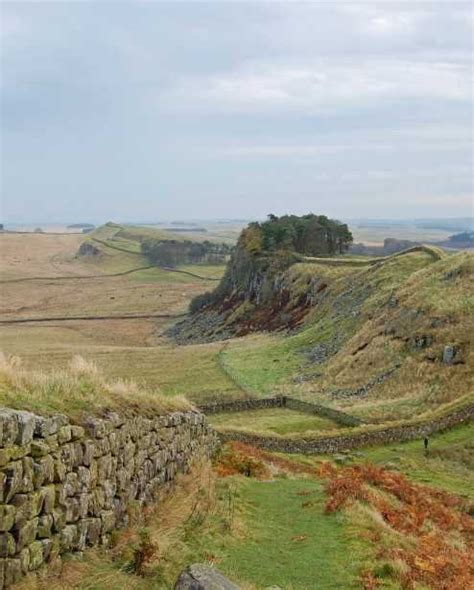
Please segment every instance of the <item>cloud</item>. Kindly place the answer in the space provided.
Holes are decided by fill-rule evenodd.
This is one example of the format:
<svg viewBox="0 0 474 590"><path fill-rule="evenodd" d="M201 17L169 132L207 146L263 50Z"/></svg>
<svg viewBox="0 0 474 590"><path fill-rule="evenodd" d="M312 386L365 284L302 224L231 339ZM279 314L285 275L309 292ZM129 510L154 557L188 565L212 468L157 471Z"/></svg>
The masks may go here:
<svg viewBox="0 0 474 590"><path fill-rule="evenodd" d="M394 208L424 208L433 194L435 211L453 213L453 195L468 195L472 188L472 8L469 2L356 0L348 2L48 2L4 2L2 6L2 157L5 216L17 219L42 215L67 219L72 201L92 216L111 218L114 210L125 218L178 217L184 211L195 217L265 214L269 210L330 208L349 217L364 203L365 213L385 214L389 194ZM458 211L468 203L465 198L455 202ZM418 206L417 194L425 195Z"/></svg>
<svg viewBox="0 0 474 590"><path fill-rule="evenodd" d="M472 70L466 65L445 63L415 62L388 59L342 60L331 59L299 64L254 62L246 64L233 71L211 76L183 78L174 87L163 94L173 107L193 110L207 108L222 111L259 111L269 109L284 109L299 110L303 113L323 111L332 111L343 108L356 108L386 100L392 103L404 100L429 100L468 101L472 96Z"/></svg>

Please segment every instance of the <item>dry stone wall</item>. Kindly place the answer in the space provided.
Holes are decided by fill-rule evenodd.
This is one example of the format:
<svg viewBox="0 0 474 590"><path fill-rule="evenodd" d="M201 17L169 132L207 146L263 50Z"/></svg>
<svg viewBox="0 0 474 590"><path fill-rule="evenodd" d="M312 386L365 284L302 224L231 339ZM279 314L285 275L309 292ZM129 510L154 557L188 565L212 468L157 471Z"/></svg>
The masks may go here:
<svg viewBox="0 0 474 590"><path fill-rule="evenodd" d="M322 416L333 420L341 425L350 426L357 426L363 424L363 421L344 412L314 403L312 403L286 396L275 396L277 397L259 398L254 398L226 401L218 401L205 405L200 406L200 410L205 414L214 414L232 412L240 412L271 408L285 408L294 410L309 414Z"/></svg>
<svg viewBox="0 0 474 590"><path fill-rule="evenodd" d="M123 419L116 414L109 414L105 419L89 418L81 425L71 424L67 417L60 415L46 418L26 412L0 408L0 590L11 586L25 574L69 551L82 550L91 545L109 544L112 530L127 524L129 507L134 503L145 504L151 502L173 479L177 473L187 471L192 461L199 456L211 456L218 443L216 436L201 413L194 411L178 412L150 419L142 417Z"/></svg>
<svg viewBox="0 0 474 590"><path fill-rule="evenodd" d="M437 432L443 431L474 419L474 404L470 404L439 417L421 422L415 422L398 425L382 427L376 427L340 434L310 438L295 438L274 437L229 430L219 432L219 437L223 442L235 440L263 448L270 451L291 453L316 454L334 453L342 450L419 439Z"/></svg>

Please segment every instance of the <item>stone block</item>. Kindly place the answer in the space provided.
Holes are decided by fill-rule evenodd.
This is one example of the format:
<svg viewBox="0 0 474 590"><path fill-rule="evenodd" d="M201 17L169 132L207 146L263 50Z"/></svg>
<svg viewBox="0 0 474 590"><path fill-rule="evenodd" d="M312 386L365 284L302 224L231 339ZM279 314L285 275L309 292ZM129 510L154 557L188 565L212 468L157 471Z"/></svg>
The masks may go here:
<svg viewBox="0 0 474 590"><path fill-rule="evenodd" d="M60 458L66 469L66 472L72 471L75 465L76 461L76 443L69 442L61 446L60 451Z"/></svg>
<svg viewBox="0 0 474 590"><path fill-rule="evenodd" d="M112 456L109 454L101 457L97 460L98 472L98 476L99 482L103 482L111 477L112 469Z"/></svg>
<svg viewBox="0 0 474 590"><path fill-rule="evenodd" d="M104 493L104 501L103 508L107 510L113 508L113 500L115 496L116 492L116 485L115 481L106 480L101 483L101 487Z"/></svg>
<svg viewBox="0 0 474 590"><path fill-rule="evenodd" d="M18 438L18 434L19 426L17 422L14 417L15 411L7 408L0 408L0 427L2 434L2 438L0 442L1 446L6 446L13 445Z"/></svg>
<svg viewBox="0 0 474 590"><path fill-rule="evenodd" d="M108 437L104 437L104 438L96 440L95 443L94 455L96 458L100 457L104 455L110 454L110 444L109 439Z"/></svg>
<svg viewBox="0 0 474 590"><path fill-rule="evenodd" d="M37 569L41 566L44 561L43 548L43 544L39 541L34 541L29 545L30 557L30 569L33 570Z"/></svg>
<svg viewBox="0 0 474 590"><path fill-rule="evenodd" d="M16 509L13 505L2 504L0 507L0 532L5 532L10 530L13 526L15 522L16 513Z"/></svg>
<svg viewBox="0 0 474 590"><path fill-rule="evenodd" d="M46 484L53 483L55 476L55 466L53 457L51 455L47 455L40 458L33 463L33 473L34 471L33 483L35 488L38 488Z"/></svg>
<svg viewBox="0 0 474 590"><path fill-rule="evenodd" d="M11 447L6 447L8 448L0 448L0 468L1 468L7 464L11 459Z"/></svg>
<svg viewBox="0 0 474 590"><path fill-rule="evenodd" d="M21 564L20 559L14 559L8 558L5 559L3 576L4 576L4 587L6 588L15 584L20 581L22 575Z"/></svg>
<svg viewBox="0 0 474 590"><path fill-rule="evenodd" d="M79 513L79 502L77 498L73 498L67 497L64 502L64 506L66 513L66 520L68 523L75 522L79 519L80 514Z"/></svg>
<svg viewBox="0 0 474 590"><path fill-rule="evenodd" d="M24 411L16 411L14 415L18 425L16 441L14 442L18 445L22 446L26 445L32 441L34 433L35 425L35 417L32 413Z"/></svg>
<svg viewBox="0 0 474 590"><path fill-rule="evenodd" d="M60 427L68 424L70 422L66 416L60 414L50 417L44 417L36 416L35 425L35 435L39 437L47 437L56 434Z"/></svg>
<svg viewBox="0 0 474 590"><path fill-rule="evenodd" d="M59 505L64 507L67 496L67 490L64 484L64 483L60 484L56 484L55 487L55 505Z"/></svg>
<svg viewBox="0 0 474 590"><path fill-rule="evenodd" d="M22 548L31 544L35 540L37 531L38 523L39 519L37 517L30 520L23 522L11 530L16 540L17 550L21 550Z"/></svg>
<svg viewBox="0 0 474 590"><path fill-rule="evenodd" d="M21 490L23 493L30 492L34 490L34 460L30 457L24 457L22 460L23 473Z"/></svg>
<svg viewBox="0 0 474 590"><path fill-rule="evenodd" d="M446 345L443 350L443 363L448 364L452 364L455 358L457 351L456 347L452 345Z"/></svg>
<svg viewBox="0 0 474 590"><path fill-rule="evenodd" d="M84 437L85 433L85 429L81 426L75 425L71 425L71 439L75 441Z"/></svg>
<svg viewBox="0 0 474 590"><path fill-rule="evenodd" d="M50 484L50 485L40 488L40 492L42 496L43 500L42 511L45 514L51 514L55 506L56 494L56 488L54 484Z"/></svg>
<svg viewBox="0 0 474 590"><path fill-rule="evenodd" d="M77 525L71 524L65 526L60 535L60 548L61 552L69 551L74 549L76 543L78 538L78 530Z"/></svg>
<svg viewBox="0 0 474 590"><path fill-rule="evenodd" d="M64 483L64 485L66 496L74 496L79 490L79 485L78 474L75 472L69 472L66 476Z"/></svg>
<svg viewBox="0 0 474 590"><path fill-rule="evenodd" d="M59 533L65 528L66 524L66 513L64 508L57 506L53 510L52 514L53 518L53 524L52 529L54 533Z"/></svg>
<svg viewBox="0 0 474 590"><path fill-rule="evenodd" d="M109 445L110 453L115 456L118 454L120 446L120 441L119 437L116 432L111 432L108 437L108 441Z"/></svg>
<svg viewBox="0 0 474 590"><path fill-rule="evenodd" d="M0 558L4 558L9 557L14 555L16 551L16 545L14 537L11 533L0 533Z"/></svg>
<svg viewBox="0 0 474 590"><path fill-rule="evenodd" d="M26 575L30 569L30 552L28 547L24 547L20 552L18 556L21 566L21 570L23 575Z"/></svg>
<svg viewBox="0 0 474 590"><path fill-rule="evenodd" d="M17 522L18 520L18 515L20 512L25 520L30 520L36 516L41 512L44 498L41 491L37 490L26 494L19 494L15 495L11 503L17 508Z"/></svg>
<svg viewBox="0 0 474 590"><path fill-rule="evenodd" d="M63 482L65 478L68 471L65 464L60 456L54 456L53 460L54 462L54 469L53 482L58 483Z"/></svg>
<svg viewBox="0 0 474 590"><path fill-rule="evenodd" d="M55 535L50 539L51 543L50 547L49 548L49 554L47 557L45 554L45 559L46 559L51 562L52 561L57 558L60 554L61 545L60 541L60 537L59 535Z"/></svg>
<svg viewBox="0 0 474 590"><path fill-rule="evenodd" d="M95 452L95 448L94 444L90 441L85 441L80 443L82 448L83 454L83 461L82 461L85 466L90 466L91 462L93 461Z"/></svg>
<svg viewBox="0 0 474 590"><path fill-rule="evenodd" d="M59 445L61 445L72 440L72 430L70 425L65 425L60 428L57 433L57 438Z"/></svg>
<svg viewBox="0 0 474 590"><path fill-rule="evenodd" d="M100 487L96 487L98 488L94 488L90 495L88 513L92 516L100 516L100 511L104 508L105 502L105 495L104 490Z"/></svg>
<svg viewBox="0 0 474 590"><path fill-rule="evenodd" d="M232 582L220 572L214 568L206 564L192 564L185 569L180 575L173 589L176 590L239 590L239 587Z"/></svg>
<svg viewBox="0 0 474 590"><path fill-rule="evenodd" d="M77 479L78 491L83 492L88 491L91 487L91 470L84 466L79 466L77 469Z"/></svg>
<svg viewBox="0 0 474 590"><path fill-rule="evenodd" d="M37 533L37 537L40 539L52 537L53 518L52 514L44 514L39 517Z"/></svg>
<svg viewBox="0 0 474 590"><path fill-rule="evenodd" d="M43 556L44 561L49 561L51 557L51 554L54 544L53 540L49 538L45 538L38 541L41 543Z"/></svg>
<svg viewBox="0 0 474 590"><path fill-rule="evenodd" d="M7 477L5 473L1 472L0 473L0 503L3 503L5 500L5 492Z"/></svg>
<svg viewBox="0 0 474 590"><path fill-rule="evenodd" d="M100 537L100 533L102 529L102 522L100 518L88 518L81 521L86 524L87 528L87 533L86 540L88 545L96 545L99 541Z"/></svg>
<svg viewBox="0 0 474 590"><path fill-rule="evenodd" d="M78 504L79 518L81 519L86 517L88 513L90 500L91 496L89 493L82 493L77 496Z"/></svg>
<svg viewBox="0 0 474 590"><path fill-rule="evenodd" d="M102 533L107 533L111 532L114 528L116 523L116 515L114 510L109 510L107 511L102 511L101 513L102 529Z"/></svg>
<svg viewBox="0 0 474 590"><path fill-rule="evenodd" d="M111 431L111 426L104 420L92 416L85 419L84 426L87 434L93 438L97 438L98 439L103 438Z"/></svg>
<svg viewBox="0 0 474 590"><path fill-rule="evenodd" d="M81 465L83 465L84 457L83 447L80 441L76 441L71 443L74 447L73 466L74 469Z"/></svg>
<svg viewBox="0 0 474 590"><path fill-rule="evenodd" d="M50 448L48 444L43 440L39 439L37 440L33 440L31 444L31 453L32 457L36 458L37 457L41 457L50 454Z"/></svg>
<svg viewBox="0 0 474 590"><path fill-rule="evenodd" d="M54 452L58 450L60 446L58 439L58 434L54 434L49 436L44 439L44 442L48 445L50 452Z"/></svg>
<svg viewBox="0 0 474 590"><path fill-rule="evenodd" d="M5 499L4 501L8 503L14 495L20 491L22 485L23 471L23 466L21 461L15 461L10 463L9 463L3 468L3 472L6 476L5 491Z"/></svg>

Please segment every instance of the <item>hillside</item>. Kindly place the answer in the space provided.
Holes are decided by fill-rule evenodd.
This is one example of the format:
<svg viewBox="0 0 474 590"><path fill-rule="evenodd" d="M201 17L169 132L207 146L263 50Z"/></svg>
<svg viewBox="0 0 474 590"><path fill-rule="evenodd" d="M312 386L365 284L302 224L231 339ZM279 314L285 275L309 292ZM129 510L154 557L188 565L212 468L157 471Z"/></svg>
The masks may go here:
<svg viewBox="0 0 474 590"><path fill-rule="evenodd" d="M350 409L351 413L374 423L403 419L432 410L472 392L472 350L470 345L473 323L474 300L472 296L474 257L467 252L448 256L437 248L419 247L385 258L313 258L277 253L273 256L261 255L254 258L247 274L238 274L240 262L234 258L217 290L192 302L193 313L175 326L170 332L179 343L212 341L245 336L228 342L222 354L222 364L240 386L245 395L264 396L282 392L342 409Z"/></svg>
<svg viewBox="0 0 474 590"><path fill-rule="evenodd" d="M235 441L225 444L213 463L199 461L189 473L178 478L172 492L142 512L133 510L128 529L114 532L111 548L92 548L28 575L19 588L171 589L181 569L195 561L215 564L242 588L290 587L301 590L312 587L317 569L320 588L410 587L413 579L428 588L446 590L437 580L448 580L449 588L461 587L469 577L468 536L458 523L467 522L474 485L472 474L472 423L430 434L430 451L424 453L422 440L377 441L367 448L362 438L373 433L432 422L473 406L471 335L473 255L466 253L447 256L438 249L422 247L383 259L286 251L236 252L223 277L224 266L193 265L172 270L148 266L140 250L143 229L106 225L85 236L58 236L1 236L7 246L9 271L3 284L2 340L7 356L0 364L0 403L9 408L32 411L38 415L65 414L77 433L88 414L107 415L110 409L132 419L190 408L182 394L207 412L206 405L263 403L262 409L207 414L209 423L224 437L236 434L241 440L277 440L290 454L270 452ZM343 441L358 436L361 447L339 446L337 452L300 455L298 444L326 438ZM289 395L296 406L268 407L269 397ZM77 256L80 243L94 244L99 253ZM308 413L302 400L321 404L326 413ZM334 418L341 411L356 422L349 425ZM144 550L148 558L137 573L136 562ZM162 334L166 330L186 345L178 345ZM432 532L429 543L425 537L426 526ZM194 311L185 318L188 303Z"/></svg>

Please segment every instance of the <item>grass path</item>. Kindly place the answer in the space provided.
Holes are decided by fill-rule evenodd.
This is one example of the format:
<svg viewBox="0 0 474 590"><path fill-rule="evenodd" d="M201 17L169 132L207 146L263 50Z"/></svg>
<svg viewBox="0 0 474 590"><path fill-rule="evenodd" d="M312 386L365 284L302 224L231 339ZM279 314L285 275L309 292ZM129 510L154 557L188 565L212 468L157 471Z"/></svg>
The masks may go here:
<svg viewBox="0 0 474 590"><path fill-rule="evenodd" d="M260 588L275 585L285 589L304 590L316 587L320 590L362 588L359 578L361 566L372 553L367 544L351 535L343 514L324 514L324 507L326 499L320 482L312 480L279 478L273 481L265 482L254 480L243 481L239 487L239 501L244 507L244 525L249 531L244 539L226 548L225 556L219 563L220 568L235 579L255 584Z"/></svg>

